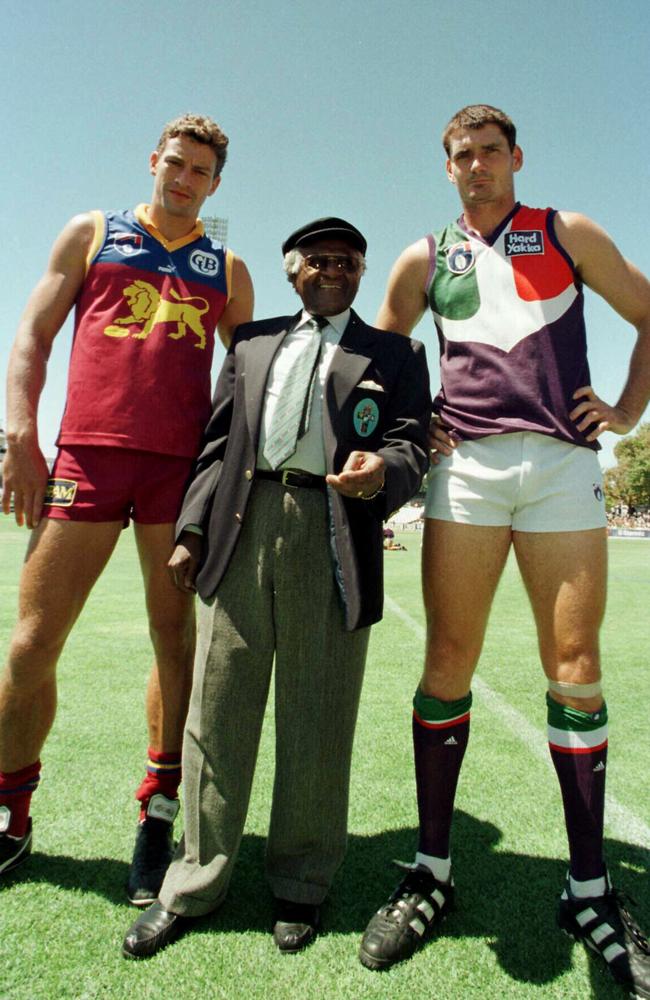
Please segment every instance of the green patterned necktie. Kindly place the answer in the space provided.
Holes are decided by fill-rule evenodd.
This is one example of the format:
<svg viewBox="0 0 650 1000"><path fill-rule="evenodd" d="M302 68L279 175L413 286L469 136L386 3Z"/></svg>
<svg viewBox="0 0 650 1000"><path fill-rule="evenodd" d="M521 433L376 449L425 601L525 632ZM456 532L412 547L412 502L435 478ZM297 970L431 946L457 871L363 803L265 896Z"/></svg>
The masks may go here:
<svg viewBox="0 0 650 1000"><path fill-rule="evenodd" d="M316 369L321 349L321 331L328 321L322 316L312 316L305 328L311 335L293 362L285 378L270 425L263 451L264 456L273 470L277 469L283 462L295 452L298 439L308 430L309 416L314 389Z"/></svg>

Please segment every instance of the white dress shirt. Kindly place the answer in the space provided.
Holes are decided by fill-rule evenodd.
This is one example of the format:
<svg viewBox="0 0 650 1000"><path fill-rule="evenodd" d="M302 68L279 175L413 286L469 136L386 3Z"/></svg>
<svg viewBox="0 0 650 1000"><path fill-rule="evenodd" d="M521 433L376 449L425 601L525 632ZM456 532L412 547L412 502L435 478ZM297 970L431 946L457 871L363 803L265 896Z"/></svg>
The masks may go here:
<svg viewBox="0 0 650 1000"><path fill-rule="evenodd" d="M298 441L296 450L279 468L300 469L315 475L325 475L326 469L322 427L322 408L325 382L334 352L340 341L350 318L350 309L327 318L327 323L321 331L321 352L316 373L308 429L304 436ZM257 456L257 468L269 470L270 466L263 454L267 433L277 401L281 393L287 373L296 354L307 336L313 336L306 326L313 317L304 309L296 327L285 337L272 362L266 386ZM204 534L201 526L187 523L184 530L200 535Z"/></svg>
<svg viewBox="0 0 650 1000"><path fill-rule="evenodd" d="M297 443L296 451L283 462L280 468L300 469L316 475L324 475L326 471L322 426L322 415L324 386L334 352L339 343L349 321L350 313L349 308L342 313L326 317L327 321L321 332L321 352L316 371L313 395L309 416L308 430ZM262 454L278 398L281 396L287 373L306 338L315 335L307 328L312 316L304 309L301 317L292 331L286 335L272 362L266 386L257 455L257 468L268 470L271 466Z"/></svg>

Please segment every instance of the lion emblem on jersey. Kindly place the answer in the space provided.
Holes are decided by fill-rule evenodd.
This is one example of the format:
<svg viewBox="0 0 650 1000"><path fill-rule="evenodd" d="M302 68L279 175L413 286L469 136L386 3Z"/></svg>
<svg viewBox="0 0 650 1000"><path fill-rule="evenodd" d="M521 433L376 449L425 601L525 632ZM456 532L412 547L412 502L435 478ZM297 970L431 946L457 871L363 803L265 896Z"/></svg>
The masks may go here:
<svg viewBox="0 0 650 1000"><path fill-rule="evenodd" d="M130 315L116 318L113 324L104 329L104 335L121 338L129 336L130 331L123 328L135 325L141 326L140 332L130 333L134 339L146 339L156 325L174 323L176 327L175 331L169 332L168 337L172 339L179 339L185 336L188 328L198 338L194 346L204 350L206 345L206 332L201 318L210 308L207 300L198 296L181 297L172 287L170 291L170 299L163 298L160 292L151 284L138 278L122 290L130 311Z"/></svg>

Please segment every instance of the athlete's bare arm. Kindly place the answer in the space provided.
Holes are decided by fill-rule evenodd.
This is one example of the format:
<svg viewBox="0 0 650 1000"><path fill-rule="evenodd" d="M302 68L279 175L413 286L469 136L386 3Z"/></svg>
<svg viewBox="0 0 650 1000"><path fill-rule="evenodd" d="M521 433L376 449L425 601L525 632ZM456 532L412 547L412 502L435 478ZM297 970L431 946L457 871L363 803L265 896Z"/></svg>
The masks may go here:
<svg viewBox="0 0 650 1000"><path fill-rule="evenodd" d="M230 345L234 329L240 324L251 321L253 317L254 299L254 291L252 281L246 265L241 258L234 256L232 271L232 283L231 296L218 324L218 330L221 341L227 349Z"/></svg>
<svg viewBox="0 0 650 1000"><path fill-rule="evenodd" d="M3 467L3 512L8 515L13 494L16 523L32 528L38 525L48 472L45 460L39 446L37 420L38 404L45 380L47 364L54 339L66 319L85 277L87 256L95 231L93 215L84 214L75 217L66 225L54 243L46 271L32 292L20 322L9 361L7 381L7 452Z"/></svg>
<svg viewBox="0 0 650 1000"><path fill-rule="evenodd" d="M427 306L426 291L426 283L429 266L428 244L426 239L421 239L407 248L397 260L390 274L384 300L378 312L375 324L380 329L397 332L408 336L420 320Z"/></svg>
<svg viewBox="0 0 650 1000"><path fill-rule="evenodd" d="M426 287L429 268L429 247L426 239L422 239L407 247L397 260L390 274L384 300L374 323L380 329L395 331L404 335L409 335L420 320L427 306ZM430 457L432 464L436 464L439 460L437 453L449 455L455 444L433 414L429 433Z"/></svg>
<svg viewBox="0 0 650 1000"><path fill-rule="evenodd" d="M650 283L638 269L623 257L607 233L593 221L577 213L561 212L556 215L555 226L558 238L569 254L585 284L604 298L620 316L632 324L637 329L637 339L631 357L627 381L619 399L613 406L600 399L591 386L580 387L573 396L580 401L570 415L582 433L591 427L585 438L591 442L607 430L623 435L631 431L641 417L650 397Z"/></svg>

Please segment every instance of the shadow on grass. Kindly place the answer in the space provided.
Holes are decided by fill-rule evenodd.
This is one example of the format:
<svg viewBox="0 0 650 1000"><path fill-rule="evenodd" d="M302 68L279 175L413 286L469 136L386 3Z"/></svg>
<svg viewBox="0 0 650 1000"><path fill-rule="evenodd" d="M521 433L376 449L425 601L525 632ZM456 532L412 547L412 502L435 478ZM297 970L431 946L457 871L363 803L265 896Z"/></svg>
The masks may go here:
<svg viewBox="0 0 650 1000"><path fill-rule="evenodd" d="M465 812L455 811L452 849L456 887L456 909L441 926L438 936L467 940L468 964L472 963L472 938L487 939L502 969L514 980L537 985L549 984L570 969L575 943L556 928L555 907L566 876L567 862L499 851L500 831L495 825L476 819ZM415 829L400 829L365 838L353 836L345 863L333 888L326 927L333 932L362 932L373 909L384 903L401 877L399 870L387 864L389 858L412 860L418 834ZM628 892L639 905L633 908L642 928L650 926L650 902L647 891L650 862L649 850L615 840L606 840L606 854L613 885ZM590 964L592 998L610 998L622 995L598 958ZM429 949L435 949L435 937L421 953L424 960Z"/></svg>
<svg viewBox="0 0 650 1000"><path fill-rule="evenodd" d="M543 985L557 979L571 967L574 943L558 931L555 924L555 905L566 874L566 863L555 859L527 856L498 850L502 832L495 826L457 810L455 816L452 848L457 892L456 909L443 924L437 936L467 941L467 962L472 964L472 938L487 940L503 970L515 981ZM365 836L351 835L346 859L323 909L323 937L329 933L361 935L372 913L386 900L402 875L390 863L391 859L411 860L418 832L413 828L402 828ZM264 840L257 835L244 836L228 897L219 910L191 925L192 934L270 932L272 921L272 900L264 879ZM36 853L1 885L8 890L19 878L25 883L45 883L67 889L101 895L119 906L125 903L124 887L128 869L127 863L104 858L80 859ZM642 927L650 925L650 903L647 892L650 851L616 840L607 840L606 849L611 876L616 887L625 890L640 904L634 910ZM591 962L591 996L604 1000L621 994L599 962ZM432 960L435 937L413 961Z"/></svg>
<svg viewBox="0 0 650 1000"><path fill-rule="evenodd" d="M26 885L43 883L68 890L103 896L111 902L117 904L126 903L125 889L129 866L126 862L105 858L86 858L80 859L62 855L50 855L34 852L26 861L0 881L0 898L3 891L8 891L19 882Z"/></svg>

